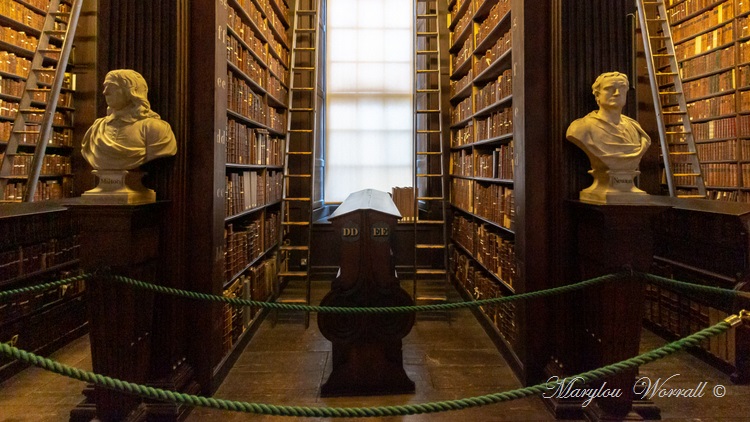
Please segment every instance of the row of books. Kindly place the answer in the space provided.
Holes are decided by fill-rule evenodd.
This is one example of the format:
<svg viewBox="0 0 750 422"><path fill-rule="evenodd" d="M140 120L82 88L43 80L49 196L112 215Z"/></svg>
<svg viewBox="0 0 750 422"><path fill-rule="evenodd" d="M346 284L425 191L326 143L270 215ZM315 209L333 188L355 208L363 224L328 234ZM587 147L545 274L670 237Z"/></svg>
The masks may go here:
<svg viewBox="0 0 750 422"><path fill-rule="evenodd" d="M462 127L455 130L451 131L451 147L458 147L474 143L474 129L472 123L467 126Z"/></svg>
<svg viewBox="0 0 750 422"><path fill-rule="evenodd" d="M42 160L41 175L63 175L72 174L71 157L67 156L53 155L45 155ZM9 162L11 166L10 176L26 176L29 174L33 159L33 154L20 154L11 156ZM0 162L4 157L4 153L0 153Z"/></svg>
<svg viewBox="0 0 750 422"><path fill-rule="evenodd" d="M719 96L693 102L687 104L688 112L691 118L695 120L700 119L704 119L723 116L730 114L736 113L735 96L733 92L732 94ZM750 107L750 96L747 102Z"/></svg>
<svg viewBox="0 0 750 422"><path fill-rule="evenodd" d="M514 242L506 239L494 231L494 228L486 224L480 224L476 226L476 260L489 271L512 288L514 284L517 274Z"/></svg>
<svg viewBox="0 0 750 422"><path fill-rule="evenodd" d="M264 102L263 98L252 90L245 80L237 77L230 71L228 74L229 88L227 101L228 105L228 109L244 116L262 125L266 125L275 131L281 133L285 132L286 118L286 113L284 109L277 109Z"/></svg>
<svg viewBox="0 0 750 422"><path fill-rule="evenodd" d="M72 147L73 138L72 133L72 129L66 128L55 128L55 129L49 141L49 146L55 146L59 147L63 146ZM5 121L0 123L0 142L6 142L9 140L13 125L13 122ZM19 144L36 145L38 137L38 134L28 133L21 133L19 140ZM38 130L38 125L25 125L24 129L25 131Z"/></svg>
<svg viewBox="0 0 750 422"><path fill-rule="evenodd" d="M496 4L491 8L489 13L485 19L480 23L476 31L476 45L478 45L487 38L499 23L501 19L505 17L511 10L510 0L498 0Z"/></svg>
<svg viewBox="0 0 750 422"><path fill-rule="evenodd" d="M234 275L240 272L251 262L263 254L264 248L262 235L264 231L262 226L263 222L259 217L252 220L237 224L227 224L224 231L225 247L224 255L225 269L225 277L226 281L230 281Z"/></svg>
<svg viewBox="0 0 750 422"><path fill-rule="evenodd" d="M514 192L513 188L496 184L489 184L475 183L473 211L474 214L509 230L513 230L515 219Z"/></svg>
<svg viewBox="0 0 750 422"><path fill-rule="evenodd" d="M270 73L274 75L285 85L289 85L290 78L290 72L281 61L277 58L273 56L269 56L267 62Z"/></svg>
<svg viewBox="0 0 750 422"><path fill-rule="evenodd" d="M473 45L471 41L471 37L464 40L461 48L458 53L453 56L452 61L452 72L451 76L454 77L460 74L456 71L460 68L463 68L464 65L471 60L473 49Z"/></svg>
<svg viewBox="0 0 750 422"><path fill-rule="evenodd" d="M737 122L740 118L730 117L728 118L718 119L705 122L691 124L695 140L697 141L704 140L706 141L714 139L732 138L737 136ZM750 131L750 126L747 127ZM743 123L750 123L749 121Z"/></svg>
<svg viewBox="0 0 750 422"><path fill-rule="evenodd" d="M709 29L723 23L730 22L734 19L734 0L728 0L723 2L719 3L710 10L704 12L688 20L675 25L676 20L671 13L668 17L672 25L671 29L676 44L692 35Z"/></svg>
<svg viewBox="0 0 750 422"><path fill-rule="evenodd" d="M492 112L489 116L482 118L477 118L474 125L476 132L475 139L481 141L503 135L509 134L513 132L513 112L511 107L506 107Z"/></svg>
<svg viewBox="0 0 750 422"><path fill-rule="evenodd" d="M738 141L735 139L725 141L706 143L700 143L696 144L696 148L699 159L703 162L710 161L736 160L740 157L737 156L737 149ZM688 151L686 147L684 151Z"/></svg>
<svg viewBox="0 0 750 422"><path fill-rule="evenodd" d="M496 282L475 266L471 258L454 248L451 254L451 265L453 277L464 290L476 300L487 299L505 296L502 289ZM499 304L481 306L481 310L497 328L502 337L511 344L515 344L518 337L518 328L515 321L515 312L516 306L512 301Z"/></svg>
<svg viewBox="0 0 750 422"><path fill-rule="evenodd" d="M271 171L246 171L244 172L233 172L226 176L226 216L229 217L240 213L263 205L272 204L281 200L281 195L283 179L283 173Z"/></svg>
<svg viewBox="0 0 750 422"><path fill-rule="evenodd" d="M472 24L473 18L473 13L468 10L465 14L460 17L451 35L450 40L450 45L455 48L454 38L458 38ZM461 8L457 6L454 10L458 10ZM467 38L471 40L471 37Z"/></svg>
<svg viewBox="0 0 750 422"><path fill-rule="evenodd" d="M474 177L473 167L474 161L473 155L470 150L463 149L459 151L451 153L450 174L455 176Z"/></svg>
<svg viewBox="0 0 750 422"><path fill-rule="evenodd" d="M451 225L451 239L456 243L468 251L473 254L475 253L474 240L475 226L472 220L460 213L454 213Z"/></svg>
<svg viewBox="0 0 750 422"><path fill-rule="evenodd" d="M688 102L693 101L698 98L699 98L722 92L734 90L735 88L735 72L733 68L729 70L718 74L714 74L707 77L684 83L683 86L683 91Z"/></svg>
<svg viewBox="0 0 750 422"><path fill-rule="evenodd" d="M285 104L287 103L288 91L285 85L274 75L269 73L268 77L267 90L268 94L275 98L278 101Z"/></svg>
<svg viewBox="0 0 750 422"><path fill-rule="evenodd" d="M7 300L0 302L0 326L7 322L13 321L17 319L32 315L40 309L44 309L49 307L66 299L79 295L84 292L86 286L84 280L79 280L69 284L53 287L39 291L23 293L12 296ZM82 274L82 270L67 270L63 271L59 271L40 277L39 283L48 283L80 275Z"/></svg>
<svg viewBox="0 0 750 422"><path fill-rule="evenodd" d="M455 97L457 93L461 91L471 84L473 80L474 73L472 69L469 69L468 73L462 77L458 81L450 80L450 96Z"/></svg>
<svg viewBox="0 0 750 422"><path fill-rule="evenodd" d="M725 0L668 0L666 4L668 8L668 12L670 16L670 22L676 22L684 19L700 11L719 3ZM741 14L750 11L750 5L739 1L737 14Z"/></svg>
<svg viewBox="0 0 750 422"><path fill-rule="evenodd" d="M262 16L269 17L276 15L275 9L272 6L272 4L282 12L282 16L288 16L289 9L284 0L237 0L237 3L245 10L251 10L251 6L260 12L262 12ZM255 8L257 3L259 9Z"/></svg>
<svg viewBox="0 0 750 422"><path fill-rule="evenodd" d="M260 301L268 301L272 296L276 282L276 258L272 256L248 270L234 281L223 293L224 297ZM257 307L244 307L225 304L224 309L223 340L223 348L224 354L228 354L241 336L253 322L261 309Z"/></svg>
<svg viewBox="0 0 750 422"><path fill-rule="evenodd" d="M34 52L39 41L37 37L21 32L9 27L0 26L0 41Z"/></svg>
<svg viewBox="0 0 750 422"><path fill-rule="evenodd" d="M76 236L79 234L79 227L78 220L74 218L68 213L50 213L48 214L36 214L24 215L21 217L0 219L0 231L3 235L0 238L0 251L14 250L19 246L26 246L49 241L51 239L58 239Z"/></svg>
<svg viewBox="0 0 750 422"><path fill-rule="evenodd" d="M708 199L721 201L750 203L750 191L740 191L736 189L707 189L706 191ZM697 188L683 188L676 189L677 195L698 195L698 191Z"/></svg>
<svg viewBox="0 0 750 422"><path fill-rule="evenodd" d="M392 187L391 195L394 202L401 215L400 221L408 222L410 221L414 221L416 216L415 213L415 191L413 187L409 186L410 187Z"/></svg>
<svg viewBox="0 0 750 422"><path fill-rule="evenodd" d="M472 99L473 98L469 97L460 102L456 106L452 108L451 113L451 124L454 125L465 120L470 118L473 114Z"/></svg>
<svg viewBox="0 0 750 422"><path fill-rule="evenodd" d="M63 176L62 181L58 180L39 180L36 189L33 200L40 201L54 199L60 199L72 196L72 178ZM21 202L27 185L26 181L20 181L13 183L7 183L3 192L2 200L12 202Z"/></svg>
<svg viewBox="0 0 750 422"><path fill-rule="evenodd" d="M504 54L511 49L512 43L511 32L507 31L501 36L491 48L486 51L482 57L480 57L475 61L473 69L475 74L479 75L497 60Z"/></svg>
<svg viewBox="0 0 750 422"><path fill-rule="evenodd" d="M473 15L473 12L469 11L465 11L464 14L459 14L465 4L469 3L469 8L471 8L471 0L456 0L452 8L449 9L448 14L448 25L450 26L452 22L456 21L456 19L460 19L466 15Z"/></svg>
<svg viewBox="0 0 750 422"><path fill-rule="evenodd" d="M248 50L244 48L241 42L231 34L227 39L227 60L234 65L263 89L266 85L266 67L256 57L258 53L252 53Z"/></svg>
<svg viewBox="0 0 750 422"><path fill-rule="evenodd" d="M269 50L279 56L280 60L285 63L289 63L288 50L286 47L287 41L285 39L283 45L274 38L274 34L269 22L265 17L273 15L275 13L269 5L266 13L261 12L254 2L246 1L241 6L244 12L242 13L234 10L234 6L228 9L228 23L240 36L244 40L248 40L254 43L250 48L254 48L258 45L253 39L268 44ZM246 23L243 20L244 15L250 17L250 22ZM264 62L266 61L266 54L259 55ZM283 36L284 30L279 31L276 26L278 34ZM256 29L260 34L255 34Z"/></svg>
<svg viewBox="0 0 750 422"><path fill-rule="evenodd" d="M707 186L722 187L741 187L738 174L739 164L735 163L705 163L701 165L704 181ZM675 184L686 186L694 186L696 183L695 176L674 176ZM692 165L685 163L674 163L672 171L676 174L690 174L692 169ZM667 183L664 179L662 183Z"/></svg>
<svg viewBox="0 0 750 422"><path fill-rule="evenodd" d="M15 119L17 113L19 109L19 102L9 101L0 99L0 116ZM66 110L61 111L56 111L53 116L53 124L59 126L63 126L67 127L72 126L72 113ZM32 108L32 112L25 113L26 121L30 123L41 123L44 115L44 109Z"/></svg>
<svg viewBox="0 0 750 422"><path fill-rule="evenodd" d="M499 179L512 180L514 176L513 154L514 152L513 141L510 141L509 143L496 148L488 154L477 153L476 177Z"/></svg>
<svg viewBox="0 0 750 422"><path fill-rule="evenodd" d="M681 43L675 42L675 55L678 61L683 61L718 48L724 46L728 46L734 43L736 37L734 24L731 20L729 23L715 30L704 33ZM667 59L659 60L660 66L669 64Z"/></svg>
<svg viewBox="0 0 750 422"><path fill-rule="evenodd" d="M495 80L488 83L476 92L475 99L476 110L481 110L494 104L512 94L512 69L507 69Z"/></svg>
<svg viewBox="0 0 750 422"><path fill-rule="evenodd" d="M679 63L680 75L683 80L691 78L708 73L717 69L725 68L735 64L735 49L734 45L730 45L729 47L717 50L708 54L702 55Z"/></svg>
<svg viewBox="0 0 750 422"><path fill-rule="evenodd" d="M285 145L285 139L277 136L270 136L268 130L249 127L242 123L230 118L228 122L226 157L227 163L275 166L281 166L284 164Z"/></svg>
<svg viewBox="0 0 750 422"><path fill-rule="evenodd" d="M20 3L13 0L0 0L0 15L4 16L22 24L38 30L42 29L44 25L44 17L41 13L41 11L45 11L49 8L49 3L44 1L36 0L27 3L39 9L37 10L32 9Z"/></svg>
<svg viewBox="0 0 750 422"><path fill-rule="evenodd" d="M43 242L31 244L0 252L0 282L12 280L21 276L37 272L78 259L80 251L80 235L49 239Z"/></svg>
<svg viewBox="0 0 750 422"><path fill-rule="evenodd" d="M690 298L680 293L658 285L646 284L644 316L646 320L681 338L718 323L727 317L729 313ZM735 330L733 328L720 335L713 336L700 344L702 348L716 357L732 365L736 365L736 349Z"/></svg>

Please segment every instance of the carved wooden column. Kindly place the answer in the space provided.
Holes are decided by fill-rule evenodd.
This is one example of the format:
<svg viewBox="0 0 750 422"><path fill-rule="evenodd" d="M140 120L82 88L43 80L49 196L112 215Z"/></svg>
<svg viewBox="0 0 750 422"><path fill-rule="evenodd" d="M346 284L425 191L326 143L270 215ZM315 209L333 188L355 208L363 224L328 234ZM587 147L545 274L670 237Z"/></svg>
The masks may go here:
<svg viewBox="0 0 750 422"><path fill-rule="evenodd" d="M391 235L400 215L395 205L387 193L368 189L351 194L329 219L335 230L341 237L339 273L332 284L331 290L321 302L322 306L362 307L414 305L411 296L401 288L396 274L391 245ZM331 375L321 389L321 396L368 395L413 393L415 387L404 371L402 356L402 340L410 331L414 323L414 314L329 314L323 313L318 316L318 323L321 333L333 343L333 367Z"/></svg>
<svg viewBox="0 0 750 422"><path fill-rule="evenodd" d="M568 345L578 350L568 350L561 355L579 357L568 369L573 373L594 369L638 355L642 325L644 288L643 283L633 277L624 277L621 281L609 282L588 288L572 296L568 310L574 323L567 327L566 337L572 340ZM571 200L576 237L576 247L580 281L608 274L630 270L648 272L653 258L653 245L651 229L652 217L666 210L666 205L593 205ZM650 418L658 414L658 410L652 404L641 401L635 406L633 388L638 372L634 369L591 384L586 387L621 392L620 397L597 398L583 409L587 417L594 420L642 420L644 415Z"/></svg>
<svg viewBox="0 0 750 422"><path fill-rule="evenodd" d="M89 304L90 334L93 372L145 385L149 379L152 351L154 294L145 290L111 281L104 275L97 275L87 283L87 299ZM161 230L167 203L163 202L139 205L71 205L71 210L81 223L81 266L89 273L107 267L113 273L148 282L158 282L159 276ZM84 392L88 399L71 412L71 421L88 421L96 418L101 421L146 420L146 410L139 397L116 392L102 388L89 386Z"/></svg>

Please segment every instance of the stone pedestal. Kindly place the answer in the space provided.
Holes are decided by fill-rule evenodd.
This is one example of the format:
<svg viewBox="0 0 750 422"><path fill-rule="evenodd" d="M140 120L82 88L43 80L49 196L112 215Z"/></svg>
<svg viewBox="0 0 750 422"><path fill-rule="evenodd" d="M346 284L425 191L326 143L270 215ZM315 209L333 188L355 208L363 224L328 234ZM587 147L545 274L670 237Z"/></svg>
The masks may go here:
<svg viewBox="0 0 750 422"><path fill-rule="evenodd" d="M142 184L142 179L146 173L137 171L119 170L93 170L92 173L97 176L98 180L97 187L83 193L81 197L81 202L87 204L118 205L152 203L156 201L156 195L155 191L147 188Z"/></svg>
<svg viewBox="0 0 750 422"><path fill-rule="evenodd" d="M651 197L645 192L635 186L634 180L641 172L633 170L615 170L593 169L588 171L594 178L593 184L579 193L579 197L582 202L597 204L648 204Z"/></svg>

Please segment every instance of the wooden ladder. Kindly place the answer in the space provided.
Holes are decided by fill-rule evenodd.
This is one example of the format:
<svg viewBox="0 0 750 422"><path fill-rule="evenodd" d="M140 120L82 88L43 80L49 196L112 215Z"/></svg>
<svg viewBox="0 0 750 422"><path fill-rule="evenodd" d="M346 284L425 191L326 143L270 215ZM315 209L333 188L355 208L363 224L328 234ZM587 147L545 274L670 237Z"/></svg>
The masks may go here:
<svg viewBox="0 0 750 422"><path fill-rule="evenodd" d="M636 0L652 92L664 166L664 177L671 197L689 197L706 198L706 189L692 130L678 65L666 7L664 0ZM698 191L697 194L678 194L678 186Z"/></svg>
<svg viewBox="0 0 750 422"><path fill-rule="evenodd" d="M25 179L25 187L23 193L23 202L34 202L38 182L49 142L53 134L53 123L72 47L75 31L83 0L74 0L70 3L59 0L50 0L40 37L31 64L31 69L26 79L5 152L0 163L0 192L4 193L9 179ZM19 145L28 148L33 147L34 151L30 166L26 162L31 154L19 152ZM53 37L62 37L62 46L58 48L50 42ZM25 169L24 174L19 174L18 169ZM43 103L43 109L36 106ZM45 63L54 65L44 67ZM50 80L52 74L51 83L45 82Z"/></svg>

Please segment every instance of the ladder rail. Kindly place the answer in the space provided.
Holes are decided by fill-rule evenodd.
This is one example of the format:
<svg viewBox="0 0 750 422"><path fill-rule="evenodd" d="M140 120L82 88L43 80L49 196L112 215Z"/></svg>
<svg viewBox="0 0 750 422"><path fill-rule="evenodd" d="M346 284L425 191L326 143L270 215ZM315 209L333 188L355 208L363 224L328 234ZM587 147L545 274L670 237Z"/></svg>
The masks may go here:
<svg viewBox="0 0 750 422"><path fill-rule="evenodd" d="M415 60L413 113L414 129L414 165L413 184L414 194L413 211L414 217L412 222L414 231L413 296L415 302L421 298L418 289L421 275L432 276L442 276L443 291L447 285L448 278L446 184L443 148L442 83L439 69L440 47L440 27L436 0L414 0L414 49L413 56ZM433 215L426 220L420 219L419 209L420 201L429 202L436 205L439 201L441 230L441 243L420 243L420 227L427 225L434 226L436 222ZM420 251L436 251L442 249L442 269L419 269ZM434 178L439 178L439 195L434 194ZM420 192L420 179L424 179L426 186L426 192ZM419 143L420 134L425 137L425 146ZM435 141L432 134L438 134L437 145L432 145ZM439 173L433 173L435 164L439 165ZM425 86L420 86L420 76L425 79ZM438 154L438 163L434 163L430 160ZM420 157L426 167L420 171ZM437 97L437 104L432 103L429 99ZM448 300L444 293L439 295L442 300ZM428 79L435 73L436 80ZM435 213L432 205L428 211ZM420 127L421 123L426 123L427 127ZM435 295L430 295L431 299L435 299Z"/></svg>
<svg viewBox="0 0 750 422"><path fill-rule="evenodd" d="M318 86L318 66L320 47L320 22L321 0L312 0L313 10L301 9L303 0L297 0L295 4L290 62L290 80L289 84L287 130L284 163L284 174L282 190L281 229L279 235L280 252L287 255L280 255L280 259L286 259L286 265L279 265L279 278L283 280L291 278L304 278L305 290L304 303L311 304L310 254L312 234L313 210L316 177L315 175L316 139L318 135L318 112L317 108ZM308 157L310 174L290 174L291 157ZM293 251L302 252L308 261L304 271L289 271L289 261ZM306 221L296 221L291 218L290 203L306 204L308 213ZM308 194L303 197L291 194L292 179L302 180L310 184ZM309 145L306 151L295 151L292 143L294 134L309 136ZM310 120L307 127L301 128L293 126L295 113L306 113ZM296 65L299 51L311 53L312 68L308 64L301 66ZM300 77L300 87L295 81L295 70L299 72L309 72L311 86L307 86L302 82L304 78ZM310 35L314 37L313 47L299 47L299 36ZM300 108L296 103L297 95L311 95L309 107ZM304 231L305 244L292 244L290 237ZM310 19L312 28L301 28L301 16ZM306 313L305 326L309 327L309 313Z"/></svg>
<svg viewBox="0 0 750 422"><path fill-rule="evenodd" d="M77 26L83 0L73 0L67 24L66 31L60 51L58 62L52 85L49 92L35 151L27 182L27 186L23 198L24 202L32 202L34 197L46 150L52 130L52 125L67 66L73 43L75 31ZM39 54L39 50L40 42L37 49L37 54ZM48 13L48 17L52 14Z"/></svg>
<svg viewBox="0 0 750 422"><path fill-rule="evenodd" d="M681 155L671 152L668 136L671 132L666 128L665 115L682 115L681 121L685 143L688 149L688 154L683 154L691 161L687 163L694 169L690 175L695 178L695 184L700 196L706 197L706 188L697 151L681 79L675 53L675 49L667 12L664 0L637 0L636 4L641 30L655 111L665 173L668 188L670 196L677 197L677 189L675 181L676 175L670 155ZM666 74L673 78L674 90L668 93L676 97L679 112L665 111L663 109L657 69L654 57L653 47L650 42L654 39L662 40L665 44L666 54L658 54L669 59L670 72ZM650 36L649 21L661 22L662 36ZM646 6L656 7L659 19L648 19Z"/></svg>

